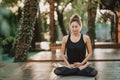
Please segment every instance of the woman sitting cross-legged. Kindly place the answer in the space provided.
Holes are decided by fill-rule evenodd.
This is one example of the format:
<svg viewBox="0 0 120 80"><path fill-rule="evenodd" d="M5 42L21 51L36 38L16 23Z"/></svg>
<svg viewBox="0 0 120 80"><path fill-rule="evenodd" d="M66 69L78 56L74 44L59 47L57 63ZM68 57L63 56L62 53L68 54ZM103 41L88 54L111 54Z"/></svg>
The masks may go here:
<svg viewBox="0 0 120 80"><path fill-rule="evenodd" d="M71 16L69 26L70 31L70 35L68 35L64 36L62 40L61 51L62 57L64 61L66 64L66 66L57 66L54 71L55 74L58 75L66 76L71 75L75 75L90 76L96 76L97 72L98 71L94 68L89 66L91 65L88 62L88 61L92 55L92 51L91 42L89 36L82 34L80 32L82 28L82 24L80 16L77 14L75 14ZM86 56L86 49L88 53Z"/></svg>

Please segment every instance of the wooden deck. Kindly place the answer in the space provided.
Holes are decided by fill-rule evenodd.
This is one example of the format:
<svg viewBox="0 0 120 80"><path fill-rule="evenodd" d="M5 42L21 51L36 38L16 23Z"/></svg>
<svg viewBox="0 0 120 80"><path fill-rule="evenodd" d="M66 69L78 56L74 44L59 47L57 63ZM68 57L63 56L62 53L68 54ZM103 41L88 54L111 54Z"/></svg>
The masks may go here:
<svg viewBox="0 0 120 80"><path fill-rule="evenodd" d="M74 76L70 76L64 77L56 76L53 72L54 66L53 68L53 63L63 63L63 61L61 57L60 58L60 54L59 50L51 52L49 51L45 51L39 52L29 57L29 62L23 63L16 63L6 62L2 62L0 66L0 80L120 80L120 63L119 58L120 60L120 50L119 48L115 49L105 48L97 48L93 50L93 55L90 61L91 65L92 66L98 70L98 75L96 77L92 77ZM1 58L0 60L2 60ZM1 57L2 59L2 56Z"/></svg>
<svg viewBox="0 0 120 80"><path fill-rule="evenodd" d="M94 66L98 71L98 75L95 77L91 77L75 76L67 76L65 77L57 76L53 73L53 69L54 69L51 62L39 62L41 63L35 62L30 62L28 63L4 63L4 67L1 67L0 70L0 80L120 80L120 69L119 71L120 67L120 62L98 62L92 63L91 67L92 66Z"/></svg>
<svg viewBox="0 0 120 80"><path fill-rule="evenodd" d="M53 69L54 69L52 65L53 64L48 62L46 63L35 63L31 62L29 63L8 63L4 64L4 67L1 67L0 70L0 80L95 80L95 78L93 77L75 76L65 76L67 77L58 76L53 73Z"/></svg>

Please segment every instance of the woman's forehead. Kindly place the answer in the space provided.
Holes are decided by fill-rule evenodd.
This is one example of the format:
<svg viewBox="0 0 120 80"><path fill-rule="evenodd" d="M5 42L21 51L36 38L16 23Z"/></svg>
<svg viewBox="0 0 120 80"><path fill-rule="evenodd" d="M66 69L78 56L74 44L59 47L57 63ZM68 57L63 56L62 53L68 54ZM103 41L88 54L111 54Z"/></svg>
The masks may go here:
<svg viewBox="0 0 120 80"><path fill-rule="evenodd" d="M80 25L75 21L70 24L72 25Z"/></svg>

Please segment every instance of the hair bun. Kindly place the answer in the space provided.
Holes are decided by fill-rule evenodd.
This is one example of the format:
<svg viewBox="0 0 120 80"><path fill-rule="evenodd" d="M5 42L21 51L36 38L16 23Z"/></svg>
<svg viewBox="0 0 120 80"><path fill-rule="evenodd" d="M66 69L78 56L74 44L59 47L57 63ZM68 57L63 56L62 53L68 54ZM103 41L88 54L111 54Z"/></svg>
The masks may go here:
<svg viewBox="0 0 120 80"><path fill-rule="evenodd" d="M70 24L75 21L80 25L81 25L81 19L79 15L77 14L75 14L71 16L70 19Z"/></svg>
<svg viewBox="0 0 120 80"><path fill-rule="evenodd" d="M77 14L73 14L70 18L70 20L75 19L81 20L81 17Z"/></svg>
<svg viewBox="0 0 120 80"><path fill-rule="evenodd" d="M74 14L73 19L78 19L79 21L79 18L76 14L75 16Z"/></svg>

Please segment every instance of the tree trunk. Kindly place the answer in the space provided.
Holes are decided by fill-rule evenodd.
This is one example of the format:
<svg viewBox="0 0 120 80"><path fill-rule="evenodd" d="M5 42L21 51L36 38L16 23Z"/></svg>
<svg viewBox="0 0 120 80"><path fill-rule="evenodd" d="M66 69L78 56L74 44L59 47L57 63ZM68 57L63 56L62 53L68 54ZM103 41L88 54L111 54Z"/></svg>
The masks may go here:
<svg viewBox="0 0 120 80"><path fill-rule="evenodd" d="M95 22L96 16L97 6L97 2L96 4L95 0L88 0L88 30L87 34L88 34L91 40L92 44L92 47L94 45L95 33Z"/></svg>
<svg viewBox="0 0 120 80"><path fill-rule="evenodd" d="M115 21L116 19L115 28L115 42L118 43L118 25L119 23L118 20L119 22L118 18L119 18L116 11L113 11L115 15Z"/></svg>
<svg viewBox="0 0 120 80"><path fill-rule="evenodd" d="M63 17L64 19L63 13L68 4L73 2L73 0L69 0L65 5L62 10L59 10L58 7L59 5L56 7L56 9L58 17L58 22L60 26L62 34L64 35L62 36L67 35L67 32L64 25L64 21ZM58 2L60 1L57 2L56 0L57 4L59 4Z"/></svg>
<svg viewBox="0 0 120 80"><path fill-rule="evenodd" d="M116 17L115 15L110 15L111 25L111 37L113 42L116 42L116 33L117 32L116 29L117 31L116 27L117 29L116 24L116 19L115 21Z"/></svg>
<svg viewBox="0 0 120 80"><path fill-rule="evenodd" d="M54 39L55 27L54 29L55 25L54 27L55 23L54 18L54 0L49 0L50 8L50 16L49 14L50 18L50 42L53 43L55 42Z"/></svg>
<svg viewBox="0 0 120 80"><path fill-rule="evenodd" d="M25 3L25 5L23 9L23 12L21 21L20 26L17 33L16 39L14 44L15 54L15 58L14 62L23 62L27 61L27 58L29 50L33 35L34 26L36 18L36 15L38 7L38 0L26 0Z"/></svg>
<svg viewBox="0 0 120 80"><path fill-rule="evenodd" d="M64 24L63 17L63 13L60 13L57 9L58 20L61 30L61 31L63 35L67 35L67 34Z"/></svg>
<svg viewBox="0 0 120 80"><path fill-rule="evenodd" d="M43 39L42 31L43 33L42 22L41 17L40 10L38 10L38 15L36 19L36 22L34 28L35 28L34 32L34 36L31 44L32 48L35 49L35 42L41 42Z"/></svg>

